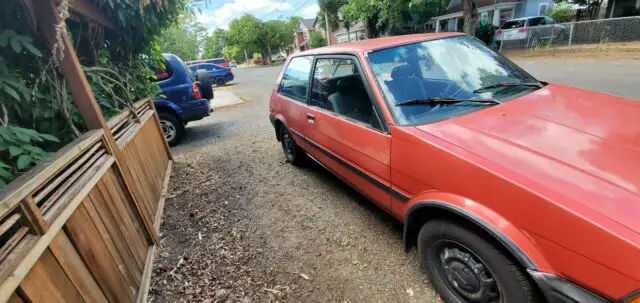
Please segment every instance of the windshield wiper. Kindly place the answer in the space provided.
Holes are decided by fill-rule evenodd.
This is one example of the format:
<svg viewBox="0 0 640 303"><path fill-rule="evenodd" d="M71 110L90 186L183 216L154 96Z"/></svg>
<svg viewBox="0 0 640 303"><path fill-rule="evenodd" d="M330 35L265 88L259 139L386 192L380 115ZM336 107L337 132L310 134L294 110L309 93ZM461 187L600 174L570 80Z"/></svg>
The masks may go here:
<svg viewBox="0 0 640 303"><path fill-rule="evenodd" d="M540 83L536 82L503 82L495 84L479 88L473 91L473 93L480 93L490 89L504 87L525 86L541 88L544 86Z"/></svg>
<svg viewBox="0 0 640 303"><path fill-rule="evenodd" d="M496 105L502 103L494 99L481 99L459 98L455 98L433 97L430 98L420 99L415 99L406 101L396 104L396 106L400 106L422 104L434 104L451 103L468 102L472 102L485 104Z"/></svg>

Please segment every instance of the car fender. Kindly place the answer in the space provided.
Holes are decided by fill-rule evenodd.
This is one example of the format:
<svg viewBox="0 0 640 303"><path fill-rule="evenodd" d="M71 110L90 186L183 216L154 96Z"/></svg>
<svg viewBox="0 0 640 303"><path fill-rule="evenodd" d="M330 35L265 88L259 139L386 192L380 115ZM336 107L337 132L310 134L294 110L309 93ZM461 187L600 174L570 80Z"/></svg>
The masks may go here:
<svg viewBox="0 0 640 303"><path fill-rule="evenodd" d="M276 133L276 137L278 141L281 141L280 134L276 126L276 121L278 121L284 125L285 127L289 127L287 125L286 119L281 113L277 113L274 115L269 115L274 118L272 118L273 125Z"/></svg>
<svg viewBox="0 0 640 303"><path fill-rule="evenodd" d="M553 271L541 252L524 230L520 229L496 212L485 205L464 197L454 194L435 191L431 191L414 196L403 206L404 220L404 236L405 250L410 250L417 237L417 233L421 226L415 226L420 223L416 215L429 209L452 215L456 217L460 217L482 229L502 244L519 262L525 269L549 272Z"/></svg>
<svg viewBox="0 0 640 303"><path fill-rule="evenodd" d="M154 107L155 105L157 111L167 111L172 112L178 116L180 118L182 117L183 113L182 109L177 105L173 102L169 101L165 99L155 99L154 102Z"/></svg>

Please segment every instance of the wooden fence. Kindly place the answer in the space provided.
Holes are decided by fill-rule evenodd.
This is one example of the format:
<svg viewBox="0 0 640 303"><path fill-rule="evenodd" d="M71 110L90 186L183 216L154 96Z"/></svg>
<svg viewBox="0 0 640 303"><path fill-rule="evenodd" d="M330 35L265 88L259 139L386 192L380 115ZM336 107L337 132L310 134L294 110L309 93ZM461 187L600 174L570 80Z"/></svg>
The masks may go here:
<svg viewBox="0 0 640 303"><path fill-rule="evenodd" d="M0 194L0 302L141 302L145 300L150 277L153 257L172 162L170 152L162 134L151 100L144 100L134 104L135 114L128 110L107 122L112 134L105 134L103 129L91 130L53 155L45 162L32 169L7 186Z"/></svg>

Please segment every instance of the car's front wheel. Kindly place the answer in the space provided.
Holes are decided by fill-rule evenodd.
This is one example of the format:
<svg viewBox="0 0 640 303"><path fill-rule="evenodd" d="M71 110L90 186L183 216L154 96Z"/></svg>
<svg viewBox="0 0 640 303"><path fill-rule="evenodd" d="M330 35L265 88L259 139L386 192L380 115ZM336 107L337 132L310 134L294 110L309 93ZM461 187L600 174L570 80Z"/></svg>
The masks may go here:
<svg viewBox="0 0 640 303"><path fill-rule="evenodd" d="M218 77L215 82L217 86L222 86L226 85L226 80L222 77Z"/></svg>
<svg viewBox="0 0 640 303"><path fill-rule="evenodd" d="M421 228L418 238L418 249L422 262L431 281L445 302L477 302L490 303L521 302L525 303L538 302L537 290L524 271L492 243L471 229L449 221L436 219L428 222Z"/></svg>
<svg viewBox="0 0 640 303"><path fill-rule="evenodd" d="M160 125L163 132L165 138L170 146L174 146L180 142L184 136L185 130L185 124L183 123L176 117L173 114L161 112L159 115Z"/></svg>

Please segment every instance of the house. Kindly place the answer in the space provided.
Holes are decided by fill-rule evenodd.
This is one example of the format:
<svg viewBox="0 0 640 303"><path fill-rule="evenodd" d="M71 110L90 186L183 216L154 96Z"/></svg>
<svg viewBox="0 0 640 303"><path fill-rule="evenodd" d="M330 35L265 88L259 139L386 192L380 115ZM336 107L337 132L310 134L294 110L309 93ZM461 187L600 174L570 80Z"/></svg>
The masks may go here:
<svg viewBox="0 0 640 303"><path fill-rule="evenodd" d="M542 15L546 14L553 4L553 0L475 0L477 8L479 21L484 20L495 26L500 26L508 20L516 18ZM451 0L444 14L431 19L435 22L435 32L452 31L462 31L463 27L463 9L462 0Z"/></svg>
<svg viewBox="0 0 640 303"><path fill-rule="evenodd" d="M313 18L309 19L301 19L298 23L297 28L296 26L295 41L296 51L304 51L310 49L310 45L311 35L315 30L314 26L317 18Z"/></svg>
<svg viewBox="0 0 640 303"><path fill-rule="evenodd" d="M351 25L348 29L344 27L342 21L338 28L332 31L332 38L335 40L334 43L341 43L353 41L357 41L366 39L367 35L367 30L364 22L360 21Z"/></svg>

